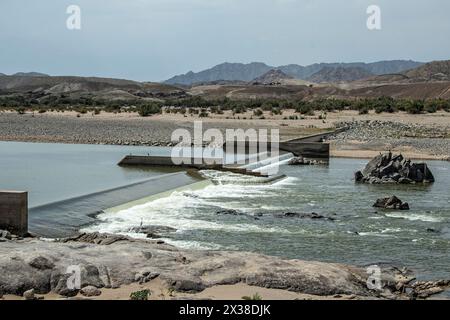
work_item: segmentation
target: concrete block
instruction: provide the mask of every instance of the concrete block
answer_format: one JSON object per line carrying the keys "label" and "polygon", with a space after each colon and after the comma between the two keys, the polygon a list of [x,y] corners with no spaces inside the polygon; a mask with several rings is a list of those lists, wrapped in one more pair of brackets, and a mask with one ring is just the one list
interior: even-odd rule
{"label": "concrete block", "polygon": [[16,235],[22,236],[28,232],[28,193],[21,191],[12,191],[0,190],[0,229],[7,230]]}

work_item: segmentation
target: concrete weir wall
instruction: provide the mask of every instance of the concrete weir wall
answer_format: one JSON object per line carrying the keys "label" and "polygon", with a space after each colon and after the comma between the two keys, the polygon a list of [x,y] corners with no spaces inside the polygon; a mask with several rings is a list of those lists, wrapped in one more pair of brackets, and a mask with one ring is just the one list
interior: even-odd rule
{"label": "concrete weir wall", "polygon": [[28,193],[20,191],[10,191],[0,190],[0,229],[7,230],[16,235],[22,236],[28,232]]}
{"label": "concrete weir wall", "polygon": [[163,166],[169,166],[167,167],[175,166],[187,168],[204,169],[220,169],[222,166],[222,158],[213,158],[209,159],[201,158],[184,158],[180,157],[176,158],[168,156],[143,156],[127,155],[117,164],[121,166],[134,165]]}

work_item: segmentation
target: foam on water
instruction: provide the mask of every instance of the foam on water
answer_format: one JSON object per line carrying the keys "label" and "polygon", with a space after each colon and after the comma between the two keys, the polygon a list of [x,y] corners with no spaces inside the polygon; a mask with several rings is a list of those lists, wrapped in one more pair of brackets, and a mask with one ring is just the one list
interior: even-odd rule
{"label": "foam on water", "polygon": [[[241,232],[257,232],[282,233],[287,231],[279,227],[259,225],[250,220],[248,224],[241,220],[239,224],[228,224],[200,219],[198,212],[202,209],[210,207],[209,214],[214,215],[217,210],[230,209],[251,212],[254,208],[244,208],[238,200],[243,197],[248,198],[259,198],[268,197],[272,191],[282,186],[282,181],[273,185],[246,185],[238,184],[239,180],[244,180],[248,177],[231,173],[213,171],[205,173],[216,179],[221,179],[222,181],[235,180],[235,184],[226,184],[210,185],[202,189],[182,192],[175,191],[169,196],[138,205],[115,212],[106,211],[98,216],[99,223],[87,227],[82,230],[90,233],[95,231],[102,232],[127,234],[131,236],[137,235],[126,230],[142,225],[160,225],[175,228],[180,232],[190,230],[211,230]],[[229,198],[231,202],[223,200]],[[218,202],[219,197],[222,201]]]}
{"label": "foam on water", "polygon": [[385,214],[387,217],[398,218],[406,219],[412,221],[435,222],[442,222],[443,220],[442,218],[438,217],[429,214],[425,214],[405,213],[388,213],[390,214]]}

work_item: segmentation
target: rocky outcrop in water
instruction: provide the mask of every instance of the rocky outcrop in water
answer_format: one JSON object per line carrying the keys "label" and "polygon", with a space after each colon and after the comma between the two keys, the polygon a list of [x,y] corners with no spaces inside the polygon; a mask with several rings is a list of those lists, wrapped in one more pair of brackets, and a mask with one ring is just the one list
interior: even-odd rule
{"label": "rocky outcrop in water", "polygon": [[163,237],[162,234],[170,233],[178,231],[174,228],[169,227],[165,226],[153,225],[147,225],[149,226],[144,226],[134,227],[126,231],[130,232],[146,234],[147,238],[157,239]]}
{"label": "rocky outcrop in water", "polygon": [[317,160],[311,159],[306,159],[301,156],[297,157],[295,157],[289,160],[288,165],[314,165],[323,164],[323,162]]}
{"label": "rocky outcrop in water", "polygon": [[314,212],[310,213],[303,213],[291,212],[287,212],[285,213],[279,214],[275,214],[274,217],[279,218],[297,218],[302,219],[325,220],[334,221],[335,219],[331,217],[327,217],[320,214]]}
{"label": "rocky outcrop in water", "polygon": [[381,154],[371,160],[362,171],[357,171],[355,174],[355,181],[358,182],[373,184],[401,184],[424,183],[434,183],[434,177],[426,163],[414,163],[410,160],[404,158],[401,154],[395,155],[390,152],[389,153]]}
{"label": "rocky outcrop in water", "polygon": [[405,202],[402,202],[399,198],[395,196],[391,196],[391,197],[377,199],[373,206],[374,207],[386,209],[407,210],[409,210],[409,204]]}
{"label": "rocky outcrop in water", "polygon": [[269,217],[281,219],[286,218],[308,219],[317,220],[323,220],[334,221],[335,218],[322,215],[314,212],[310,213],[288,212],[284,212],[280,213],[276,212],[271,212],[267,213],[259,212],[255,213],[252,215],[245,213],[232,209],[221,210],[215,213],[219,215],[232,216],[245,216],[254,219],[259,220],[260,218]]}

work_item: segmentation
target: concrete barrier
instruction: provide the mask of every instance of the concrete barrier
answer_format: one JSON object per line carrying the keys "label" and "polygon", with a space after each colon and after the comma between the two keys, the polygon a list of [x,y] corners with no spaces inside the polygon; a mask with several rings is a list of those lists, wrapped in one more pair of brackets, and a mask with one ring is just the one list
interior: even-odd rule
{"label": "concrete barrier", "polygon": [[310,142],[280,142],[279,145],[280,150],[282,150],[290,152],[297,156],[302,156],[306,158],[319,159],[329,159],[330,155],[330,146],[328,143]]}
{"label": "concrete barrier", "polygon": [[28,193],[20,191],[10,191],[0,190],[0,229],[7,230],[16,235],[22,236],[28,232]]}
{"label": "concrete barrier", "polygon": [[218,169],[222,167],[222,158],[212,158],[208,159],[204,158],[188,158],[165,156],[149,156],[127,155],[117,164],[120,166],[134,166],[138,165],[149,166],[166,166],[170,167],[175,166],[187,168],[204,169]]}
{"label": "concrete barrier", "polygon": [[[328,143],[316,142],[304,142],[303,138],[301,139],[297,139],[291,140],[284,142],[279,142],[277,145],[278,150],[289,152],[297,156],[302,156],[306,158],[321,159],[329,159],[330,155],[330,147]],[[250,153],[250,145],[249,141],[229,141],[224,144],[224,149],[228,152],[237,152],[237,145],[242,146],[242,151],[246,153]],[[258,146],[252,151],[258,152],[262,152],[261,148],[268,151],[272,150],[272,146],[270,142],[263,144],[252,144],[253,147]],[[313,138],[317,140],[317,135]]]}

